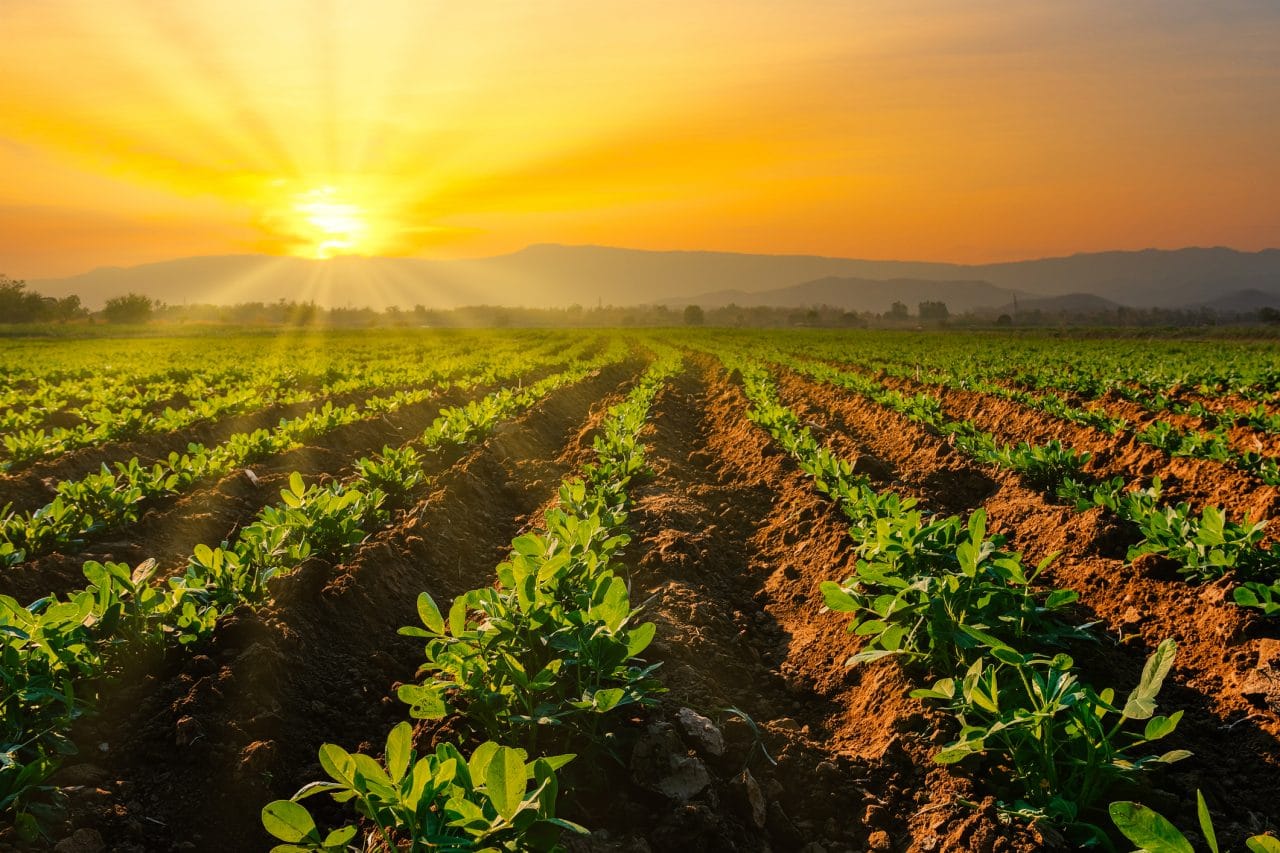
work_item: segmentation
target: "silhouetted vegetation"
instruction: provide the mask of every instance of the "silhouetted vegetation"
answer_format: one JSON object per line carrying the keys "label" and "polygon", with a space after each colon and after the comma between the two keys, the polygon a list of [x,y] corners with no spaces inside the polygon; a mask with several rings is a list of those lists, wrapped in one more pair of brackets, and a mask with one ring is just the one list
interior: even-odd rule
{"label": "silhouetted vegetation", "polygon": [[112,323],[145,323],[151,318],[154,306],[153,300],[146,296],[134,293],[130,293],[123,296],[115,297],[107,300],[103,313],[106,320]]}
{"label": "silhouetted vegetation", "polygon": [[727,305],[717,307],[650,305],[549,308],[530,308],[481,305],[442,310],[418,304],[409,310],[394,306],[380,312],[371,308],[326,308],[311,302],[251,302],[232,305],[171,305],[134,293],[108,299],[105,309],[91,314],[75,295],[57,299],[26,290],[26,283],[0,276],[0,322],[27,326],[93,322],[98,317],[113,325],[149,323],[163,327],[213,325],[315,328],[382,328],[625,327],[700,326],[743,328],[894,328],[1021,329],[1090,328],[1106,329],[1209,328],[1220,324],[1260,328],[1280,325],[1280,310],[1268,307],[1248,312],[1220,312],[1207,308],[1181,309],[1137,309],[1125,307],[1085,312],[1030,310],[951,313],[945,301],[922,301],[915,316],[900,300],[883,313],[850,311],[835,305],[814,305],[807,308]]}
{"label": "silhouetted vegetation", "polygon": [[25,324],[55,322],[62,323],[88,316],[88,311],[82,307],[79,296],[71,295],[61,299],[44,296],[34,291],[27,290],[25,282],[0,275],[0,322]]}

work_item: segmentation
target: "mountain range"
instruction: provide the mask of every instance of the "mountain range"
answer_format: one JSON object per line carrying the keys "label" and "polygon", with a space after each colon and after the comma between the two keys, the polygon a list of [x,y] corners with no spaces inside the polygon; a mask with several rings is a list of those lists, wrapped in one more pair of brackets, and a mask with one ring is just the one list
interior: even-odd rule
{"label": "mountain range", "polygon": [[1098,310],[1118,306],[1176,308],[1210,306],[1223,311],[1254,310],[1265,305],[1280,306],[1280,248],[1249,253],[1221,247],[1091,253],[1061,257],[981,265],[693,251],[653,251],[594,246],[536,245],[513,253],[486,258],[455,260],[349,257],[321,260],[252,255],[193,257],[123,268],[102,268],[71,277],[29,281],[30,287],[50,297],[78,294],[87,306],[97,309],[110,297],[134,291],[173,304],[312,301],[328,307],[413,307],[448,308],[478,304],[541,307],[650,304],[720,306],[726,305],[800,307],[826,303],[855,311],[885,312],[893,302],[945,301],[952,313],[1012,305],[1049,310]]}

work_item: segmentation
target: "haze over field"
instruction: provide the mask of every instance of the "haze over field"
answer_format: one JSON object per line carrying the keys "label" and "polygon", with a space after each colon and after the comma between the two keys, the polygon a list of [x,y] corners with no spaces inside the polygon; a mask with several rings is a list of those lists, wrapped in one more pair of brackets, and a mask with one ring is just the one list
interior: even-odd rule
{"label": "haze over field", "polygon": [[[1,11],[0,97],[6,105],[0,149],[0,272],[31,282],[192,256],[486,258],[456,268],[545,272],[546,243],[982,264],[1117,249],[1228,246],[1248,253],[1280,245],[1280,5],[1268,2],[996,2],[724,3],[707,0],[636,5],[565,0],[452,5],[406,0],[303,2],[6,0]],[[685,272],[710,264],[717,275],[660,286],[645,272],[588,287],[538,276],[522,284],[520,303],[693,298],[711,292],[781,289],[828,276],[956,278],[1035,293],[1085,291],[1121,301],[1185,304],[1267,287],[1250,271],[1215,270],[1220,289],[1170,293],[1160,275],[1146,276],[1119,299],[1114,278],[1080,279],[1078,261],[1042,263],[1037,281],[983,266],[921,271],[818,260],[760,261],[739,282],[720,275],[736,261],[682,258]],[[333,265],[323,274],[296,263],[233,259],[180,264],[191,276],[153,285],[169,303],[203,296],[210,269],[234,271],[218,285],[217,300],[277,297],[276,273],[298,269],[291,294],[326,279],[333,303],[375,304],[417,270],[431,273],[411,288],[451,299],[460,278],[436,264]],[[475,288],[508,299],[501,273],[476,275]],[[582,250],[568,268],[590,269],[596,250]],[[668,261],[631,254],[642,270]],[[86,284],[86,302],[105,296]],[[1263,256],[1249,270],[1275,268]]]}
{"label": "haze over field", "polygon": [[1280,249],[1248,254],[1220,248],[1095,254],[1003,264],[967,265],[915,262],[888,262],[819,257],[696,252],[651,252],[603,247],[540,245],[502,256],[468,260],[343,257],[325,261],[255,255],[190,258],[128,268],[103,269],[77,276],[32,282],[41,292],[54,296],[77,294],[95,309],[112,296],[131,291],[177,304],[230,303],[256,301],[313,301],[325,307],[455,307],[480,304],[564,307],[571,305],[697,304],[709,308],[730,304],[794,307],[825,304],[856,311],[884,312],[894,301],[942,300],[954,311],[1001,307],[1017,300],[1068,297],[1046,305],[1099,307],[1114,304],[1179,308],[1212,304],[1223,310],[1253,310],[1263,305],[1280,305]]}

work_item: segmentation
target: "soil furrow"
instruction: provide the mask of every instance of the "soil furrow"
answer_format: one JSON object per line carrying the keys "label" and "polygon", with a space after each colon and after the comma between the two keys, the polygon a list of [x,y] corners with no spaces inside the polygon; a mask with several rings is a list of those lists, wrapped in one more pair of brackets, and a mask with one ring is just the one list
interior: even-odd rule
{"label": "soil furrow", "polygon": [[[112,849],[169,849],[178,842],[193,850],[266,850],[271,843],[259,825],[259,809],[274,797],[287,797],[305,782],[324,777],[315,753],[323,741],[378,752],[388,729],[408,713],[394,697],[395,685],[413,678],[421,653],[419,642],[397,636],[399,626],[416,623],[415,596],[424,589],[441,601],[490,579],[512,540],[570,471],[593,404],[635,375],[635,363],[606,369],[595,377],[556,392],[432,480],[431,495],[412,509],[395,528],[376,534],[341,566],[314,560],[273,585],[273,602],[256,613],[241,610],[219,625],[209,647],[167,663],[161,674],[142,677],[112,695],[101,716],[84,726],[78,738],[89,764],[67,769],[65,777],[97,776],[109,783],[103,800],[80,799],[77,823],[98,829]],[[109,751],[96,755],[88,748],[101,740],[110,744]]]}
{"label": "soil furrow", "polygon": [[853,394],[784,373],[781,383],[784,401],[819,428],[818,433],[848,460],[870,455],[863,467],[888,469],[905,479],[905,492],[921,495],[927,508],[951,512],[983,506],[993,531],[1008,536],[1010,548],[1024,552],[1030,565],[1058,551],[1059,556],[1042,578],[1044,584],[1073,589],[1082,595],[1082,620],[1100,620],[1110,634],[1100,645],[1076,649],[1076,657],[1098,686],[1115,686],[1122,696],[1138,679],[1145,656],[1165,637],[1174,637],[1179,644],[1173,684],[1167,685],[1160,701],[1165,714],[1183,708],[1187,715],[1171,740],[1197,754],[1152,780],[1159,788],[1180,792],[1170,809],[1194,814],[1194,789],[1201,786],[1234,838],[1261,825],[1280,825],[1280,813],[1268,781],[1280,770],[1280,644],[1265,621],[1227,601],[1228,583],[1195,587],[1175,576],[1161,575],[1152,560],[1127,567],[1122,558],[1129,541],[1124,530],[1096,509],[1080,514],[1025,488],[1013,473],[993,470],[986,495],[974,489],[963,499],[937,503],[932,485],[942,479],[977,484],[982,471],[921,426]]}
{"label": "soil furrow", "polygon": [[[654,479],[636,490],[632,524],[640,547],[633,582],[640,596],[655,596],[647,615],[660,626],[652,654],[663,661],[662,677],[670,692],[642,739],[624,804],[617,789],[589,817],[623,836],[643,836],[651,849],[727,850],[795,850],[816,842],[826,851],[873,849],[954,849],[971,843],[993,850],[1032,849],[992,820],[954,804],[957,794],[972,794],[964,780],[936,770],[930,760],[933,717],[906,695],[907,686],[895,666],[871,666],[853,673],[842,662],[857,646],[838,617],[822,612],[818,583],[845,572],[852,557],[844,522],[761,430],[745,419],[748,402],[718,367],[705,363],[658,397],[650,443]],[[674,797],[652,778],[652,753],[679,731],[682,707],[723,720],[728,749],[722,757],[703,755],[713,775],[706,789]],[[764,748],[778,761],[775,767],[764,758],[748,725],[723,711],[733,705],[760,725]],[[761,799],[752,808],[752,788]]]}
{"label": "soil furrow", "polygon": [[[310,482],[318,476],[341,478],[352,473],[356,459],[381,451],[384,446],[399,446],[415,439],[435,420],[441,409],[479,398],[501,386],[496,384],[469,389],[451,389],[438,396],[372,419],[339,426],[313,439],[311,443],[249,465],[253,478],[240,469],[212,484],[158,504],[135,523],[116,533],[104,532],[82,549],[67,553],[55,552],[0,571],[0,591],[22,601],[83,586],[82,564],[89,559],[121,561],[133,564],[152,557],[160,561],[162,572],[180,569],[196,543],[215,545],[231,538],[240,527],[251,522],[262,508],[277,501],[292,472],[299,472]],[[525,381],[552,374],[553,368],[544,368],[524,377]]]}
{"label": "soil furrow", "polygon": [[884,379],[884,385],[910,393],[925,390],[937,397],[950,418],[968,419],[1003,442],[1041,444],[1054,440],[1094,455],[1085,469],[1096,478],[1122,477],[1129,481],[1140,478],[1145,484],[1158,475],[1164,485],[1164,500],[1171,503],[1189,501],[1198,511],[1207,505],[1219,506],[1234,520],[1267,520],[1271,540],[1280,537],[1280,488],[1260,484],[1255,477],[1212,460],[1170,456],[1160,450],[1131,439],[1122,442],[1095,429],[1067,422],[1019,404],[974,392],[926,386],[906,380]]}
{"label": "soil furrow", "polygon": [[51,459],[37,461],[19,470],[0,477],[0,506],[11,503],[19,511],[34,510],[56,497],[56,485],[61,481],[78,479],[100,470],[103,464],[113,467],[117,463],[124,463],[135,457],[146,466],[167,459],[170,452],[184,452],[190,443],[199,443],[209,447],[223,443],[234,434],[262,429],[274,429],[281,419],[292,419],[330,403],[337,407],[361,403],[372,397],[383,396],[397,390],[411,390],[435,384],[366,389],[316,398],[301,403],[279,404],[170,432],[147,434],[128,439],[106,442],[72,450]]}

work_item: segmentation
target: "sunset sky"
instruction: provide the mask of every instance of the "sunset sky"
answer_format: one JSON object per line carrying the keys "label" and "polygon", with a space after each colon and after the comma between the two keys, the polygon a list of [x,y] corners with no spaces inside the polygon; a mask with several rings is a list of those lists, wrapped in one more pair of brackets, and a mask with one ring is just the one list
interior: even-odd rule
{"label": "sunset sky", "polygon": [[27,279],[199,254],[480,256],[542,242],[957,261],[1007,260],[1103,249],[1224,245],[1250,250],[1280,245],[1280,2],[1177,0],[968,2],[857,0],[441,3],[434,0],[0,0],[0,272]]}

